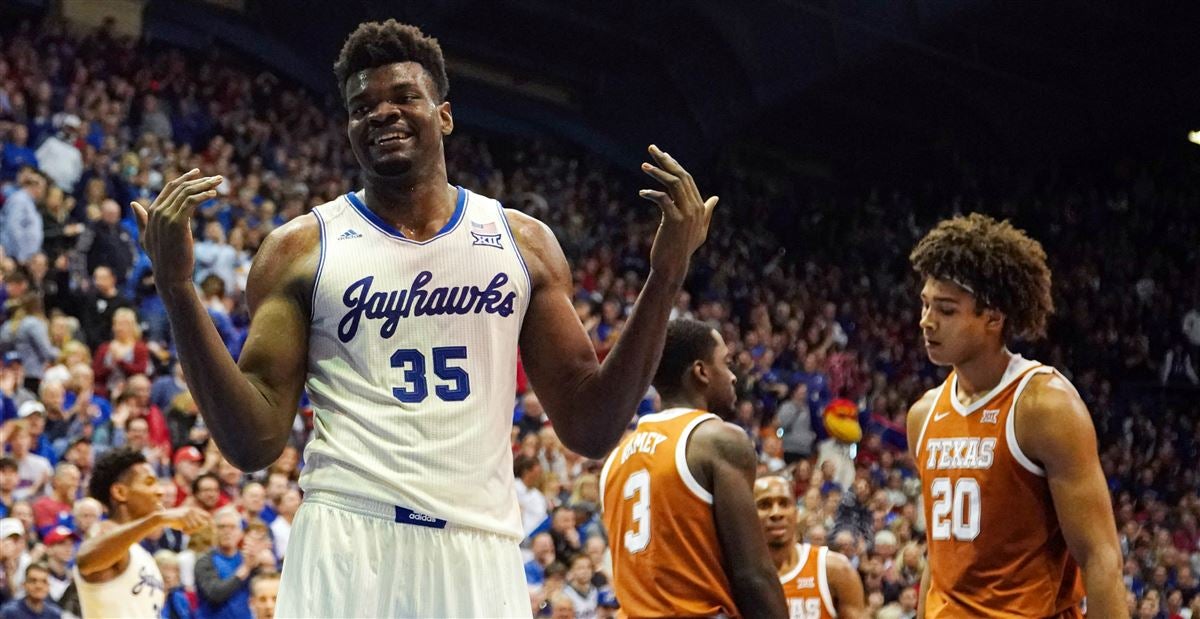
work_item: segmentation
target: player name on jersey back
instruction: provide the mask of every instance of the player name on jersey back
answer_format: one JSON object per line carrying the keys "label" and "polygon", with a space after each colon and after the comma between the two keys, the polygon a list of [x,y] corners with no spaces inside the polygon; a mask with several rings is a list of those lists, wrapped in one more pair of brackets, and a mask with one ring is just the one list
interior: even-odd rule
{"label": "player name on jersey back", "polygon": [[626,445],[622,448],[621,452],[620,463],[624,464],[634,453],[654,454],[658,446],[669,437],[661,433],[652,431],[650,432],[636,432]]}

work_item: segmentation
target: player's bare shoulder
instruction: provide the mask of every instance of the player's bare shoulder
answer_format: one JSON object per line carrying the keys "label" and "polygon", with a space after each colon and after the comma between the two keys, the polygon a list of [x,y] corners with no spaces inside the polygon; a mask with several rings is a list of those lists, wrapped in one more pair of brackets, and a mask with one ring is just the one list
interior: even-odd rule
{"label": "player's bare shoulder", "polygon": [[1056,372],[1045,372],[1032,377],[1016,404],[1014,424],[1017,440],[1027,455],[1039,462],[1049,455],[1046,451],[1058,449],[1059,442],[1077,440],[1085,433],[1093,437],[1095,432],[1093,422],[1085,404],[1075,388],[1066,378]]}
{"label": "player's bare shoulder", "polygon": [[534,217],[514,209],[504,209],[513,236],[530,272],[532,284],[535,288],[552,281],[558,283],[564,277],[570,283],[570,271],[564,254],[552,230],[546,224]]}
{"label": "player's bare shoulder", "polygon": [[247,285],[248,302],[253,309],[267,296],[280,293],[294,294],[300,301],[310,299],[321,254],[321,226],[316,216],[309,213],[293,219],[270,232],[264,240],[254,258]]}
{"label": "player's bare shoulder", "polygon": [[709,419],[698,424],[689,436],[686,454],[686,459],[690,469],[702,486],[709,488],[711,478],[712,464],[719,461],[728,463],[741,470],[753,470],[757,462],[753,443],[748,435],[737,425],[717,419]]}
{"label": "player's bare shoulder", "polygon": [[910,453],[915,456],[917,448],[917,442],[926,419],[935,404],[940,388],[935,388],[927,391],[909,408],[906,425]]}

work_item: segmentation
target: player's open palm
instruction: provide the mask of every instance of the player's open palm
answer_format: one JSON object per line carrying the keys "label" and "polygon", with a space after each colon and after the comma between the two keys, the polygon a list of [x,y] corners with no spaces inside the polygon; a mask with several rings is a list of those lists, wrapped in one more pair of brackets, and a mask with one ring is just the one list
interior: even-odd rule
{"label": "player's open palm", "polygon": [[189,535],[212,525],[212,516],[206,511],[197,507],[187,506],[165,510],[164,521],[168,527],[180,530]]}
{"label": "player's open palm", "polygon": [[665,191],[645,189],[640,191],[639,195],[658,204],[662,211],[662,220],[651,251],[651,266],[655,271],[681,278],[685,276],[690,257],[706,238],[713,211],[718,201],[718,197],[703,198],[692,177],[675,159],[652,144],[648,150],[655,163],[643,163],[642,168],[644,172],[661,183]]}
{"label": "player's open palm", "polygon": [[216,196],[216,188],[222,180],[220,176],[202,177],[196,168],[165,184],[163,189],[148,208],[137,202],[131,204],[137,218],[142,243],[151,261],[158,285],[191,281],[194,269],[193,238],[191,232],[191,221],[194,210],[201,203]]}

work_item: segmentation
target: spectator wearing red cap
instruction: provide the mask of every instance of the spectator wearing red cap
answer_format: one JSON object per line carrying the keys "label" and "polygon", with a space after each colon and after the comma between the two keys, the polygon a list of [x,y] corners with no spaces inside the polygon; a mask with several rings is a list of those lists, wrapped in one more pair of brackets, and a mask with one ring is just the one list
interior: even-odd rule
{"label": "spectator wearing red cap", "polygon": [[177,490],[174,506],[182,505],[191,495],[192,486],[201,472],[201,465],[204,459],[203,454],[195,447],[190,445],[182,447],[175,451],[173,460],[174,468],[173,482]]}
{"label": "spectator wearing red cap", "polygon": [[43,541],[46,548],[46,564],[49,570],[50,599],[62,607],[64,595],[72,582],[72,576],[69,569],[74,557],[80,537],[72,528],[62,525],[58,525],[49,530],[45,535]]}

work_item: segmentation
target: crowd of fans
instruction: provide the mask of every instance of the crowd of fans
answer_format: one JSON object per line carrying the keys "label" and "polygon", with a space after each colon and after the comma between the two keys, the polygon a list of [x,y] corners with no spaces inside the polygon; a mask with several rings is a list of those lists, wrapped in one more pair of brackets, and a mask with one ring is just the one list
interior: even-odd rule
{"label": "crowd of fans", "polygon": [[[51,20],[0,31],[0,233],[2,289],[0,395],[0,588],[1,618],[21,604],[35,612],[50,604],[80,614],[69,571],[77,544],[101,527],[103,507],[85,494],[93,462],[105,450],[126,446],[143,452],[159,473],[165,505],[195,504],[215,513],[215,529],[187,537],[170,530],[147,543],[162,568],[169,595],[164,617],[266,617],[301,494],[296,484],[312,415],[303,409],[284,455],[266,471],[240,472],[216,451],[175,360],[169,326],[127,205],[136,198],[147,205],[164,182],[193,167],[226,179],[196,216],[196,284],[230,354],[239,354],[248,321],[243,292],[253,252],[272,228],[354,188],[356,175],[338,107],[215,49],[202,56],[115,36],[108,27],[78,37]],[[1200,356],[1200,225],[1186,214],[1200,190],[1178,163],[1119,164],[1110,172],[1033,174],[955,164],[933,184],[894,191],[812,190],[793,180],[732,171],[709,181],[723,202],[673,314],[712,322],[733,350],[738,396],[736,421],[758,442],[762,470],[794,480],[803,538],[846,554],[863,577],[872,617],[912,617],[925,554],[919,487],[907,450],[903,422],[908,406],[943,377],[919,347],[917,285],[906,263],[907,252],[936,217],[976,209],[1011,218],[1047,246],[1055,276],[1056,317],[1047,341],[1017,348],[1068,373],[1093,412],[1120,533],[1131,612],[1140,617],[1200,617],[1200,482],[1192,465],[1200,456],[1200,419],[1195,402]],[[542,219],[553,228],[575,270],[577,310],[601,358],[611,349],[643,281],[657,221],[653,210],[637,203],[635,177],[568,146],[544,140],[485,137],[460,131],[446,140],[449,179]],[[565,450],[522,377],[513,426],[514,469],[525,528],[531,606],[545,616],[605,616],[613,611],[607,538],[598,516],[600,464]],[[820,417],[835,402],[856,408],[866,433],[860,445],[848,446],[826,437]],[[649,393],[642,414],[658,406]]]}

